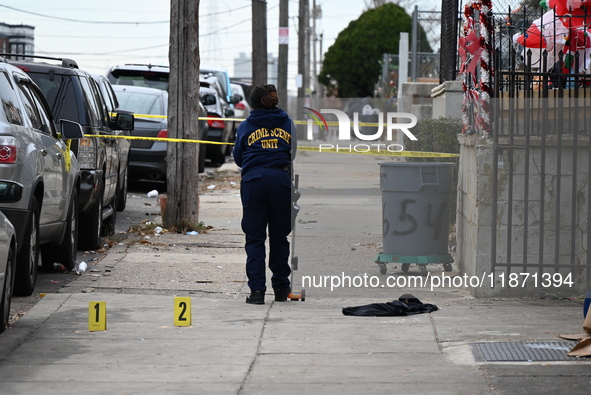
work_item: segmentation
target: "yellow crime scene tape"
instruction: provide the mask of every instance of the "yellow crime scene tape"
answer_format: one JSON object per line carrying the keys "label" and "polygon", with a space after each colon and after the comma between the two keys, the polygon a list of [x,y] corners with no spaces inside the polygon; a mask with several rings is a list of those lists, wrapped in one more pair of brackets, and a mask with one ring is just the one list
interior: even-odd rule
{"label": "yellow crime scene tape", "polygon": [[[309,146],[303,146],[299,145],[297,149],[298,151],[357,154],[380,156],[415,157],[430,158],[446,158],[459,157],[459,154],[449,153],[409,151],[390,151],[386,148],[382,149],[370,149],[368,144],[359,144],[368,148],[359,150],[350,146],[346,147],[338,147],[334,148]],[[229,143],[191,139],[171,138],[146,137],[134,136],[125,136],[85,135],[85,137],[114,138],[133,140],[142,140],[168,142],[197,143],[202,144],[225,145],[234,145],[234,143]],[[199,120],[237,121],[240,122],[245,119],[231,118],[207,117],[198,117]],[[159,115],[139,114],[135,114],[135,118],[167,118],[167,116]],[[379,123],[358,123],[359,126],[379,126]],[[306,125],[308,121],[294,121],[295,124],[302,124]],[[338,122],[326,122],[331,126],[339,126]],[[386,147],[386,144],[371,144]],[[332,144],[323,144],[327,146]]]}

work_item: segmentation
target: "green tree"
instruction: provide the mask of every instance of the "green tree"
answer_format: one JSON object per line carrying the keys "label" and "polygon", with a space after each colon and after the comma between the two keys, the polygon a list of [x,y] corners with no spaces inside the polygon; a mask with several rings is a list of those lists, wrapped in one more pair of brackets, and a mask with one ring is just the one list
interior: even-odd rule
{"label": "green tree", "polygon": [[[400,32],[411,32],[412,24],[412,18],[398,4],[388,3],[376,8],[366,11],[356,20],[351,22],[338,36],[334,44],[330,47],[325,55],[321,72],[318,77],[320,83],[326,86],[329,95],[341,97],[365,97],[373,95],[374,85],[378,80],[382,70],[380,62],[384,53],[398,53]],[[419,25],[420,34],[419,51],[424,52],[432,52],[425,33]]]}

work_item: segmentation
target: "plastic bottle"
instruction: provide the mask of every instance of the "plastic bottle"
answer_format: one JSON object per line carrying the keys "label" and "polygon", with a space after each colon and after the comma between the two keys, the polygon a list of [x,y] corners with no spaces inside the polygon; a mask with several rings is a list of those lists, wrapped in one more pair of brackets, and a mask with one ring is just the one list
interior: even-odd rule
{"label": "plastic bottle", "polygon": [[58,262],[54,262],[53,265],[53,269],[59,272],[61,272],[66,271],[66,267],[62,264]]}
{"label": "plastic bottle", "polygon": [[79,262],[81,263],[76,263],[75,268],[75,272],[79,275],[83,274],[86,270],[87,268],[87,264],[84,262]]}

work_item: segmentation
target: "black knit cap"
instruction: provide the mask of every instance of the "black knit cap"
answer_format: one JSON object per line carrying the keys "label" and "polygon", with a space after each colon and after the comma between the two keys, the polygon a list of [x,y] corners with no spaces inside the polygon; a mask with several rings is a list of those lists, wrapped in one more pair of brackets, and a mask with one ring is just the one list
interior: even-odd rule
{"label": "black knit cap", "polygon": [[277,105],[279,101],[277,90],[275,86],[271,84],[262,84],[254,87],[250,94],[250,98],[253,109],[259,109],[272,110],[277,109]]}

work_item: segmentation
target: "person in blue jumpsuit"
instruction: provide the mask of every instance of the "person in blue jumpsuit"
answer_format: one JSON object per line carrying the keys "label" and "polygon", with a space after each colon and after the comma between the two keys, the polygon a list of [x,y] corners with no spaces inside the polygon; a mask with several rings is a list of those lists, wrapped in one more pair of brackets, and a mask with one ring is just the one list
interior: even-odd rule
{"label": "person in blue jumpsuit", "polygon": [[292,228],[292,183],[291,168],[296,149],[296,136],[294,124],[285,111],[277,107],[279,100],[275,86],[267,84],[255,86],[250,95],[252,110],[248,118],[240,124],[237,132],[233,155],[235,162],[241,169],[241,197],[243,209],[242,228],[245,234],[246,268],[248,283],[251,293],[246,299],[247,304],[264,304],[266,289],[266,252],[265,245],[268,229],[269,241],[269,253],[268,264],[272,274],[271,280],[276,302],[286,301],[291,290],[289,278],[291,271],[288,261],[289,257],[289,245],[288,236]]}

